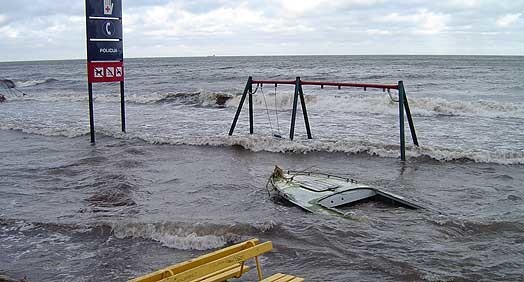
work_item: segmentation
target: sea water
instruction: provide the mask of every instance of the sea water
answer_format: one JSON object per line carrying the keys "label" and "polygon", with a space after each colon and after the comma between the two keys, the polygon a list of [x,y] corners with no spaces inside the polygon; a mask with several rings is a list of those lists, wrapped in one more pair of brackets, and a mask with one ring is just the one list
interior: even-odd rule
{"label": "sea water", "polygon": [[[126,84],[127,134],[120,133],[119,84],[94,84],[96,145],[90,145],[85,61],[57,61],[0,63],[0,79],[11,79],[26,96],[11,93],[0,107],[0,272],[19,279],[27,274],[29,281],[122,281],[251,237],[274,241],[275,251],[263,257],[264,273],[285,272],[301,276],[310,281],[513,281],[524,280],[524,101],[524,57],[454,56],[301,56],[293,57],[222,57],[131,59],[125,60]],[[274,165],[292,169],[307,169],[347,176],[395,193],[441,212],[420,212],[371,204],[355,207],[353,220],[312,214],[269,197],[265,185]],[[227,135],[248,76],[258,79],[315,80],[396,84],[403,80],[421,147],[414,147],[406,127],[407,162],[399,161],[398,112],[397,93],[373,89],[303,86],[313,138],[308,141],[301,111],[298,112],[294,141],[289,140],[293,86],[262,85],[254,95],[254,135],[250,135],[246,103],[233,136]],[[255,279],[253,272],[245,280]]]}

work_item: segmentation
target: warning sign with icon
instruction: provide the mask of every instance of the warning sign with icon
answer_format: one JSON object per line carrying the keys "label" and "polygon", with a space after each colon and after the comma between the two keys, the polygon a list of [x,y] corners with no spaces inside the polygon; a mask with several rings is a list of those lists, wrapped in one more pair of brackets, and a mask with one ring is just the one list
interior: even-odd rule
{"label": "warning sign with icon", "polygon": [[123,81],[124,79],[123,66],[123,62],[88,62],[88,82],[92,83],[107,82],[116,82]]}
{"label": "warning sign with icon", "polygon": [[88,83],[111,82],[124,81],[123,60],[122,20],[122,0],[86,0],[86,30],[88,73]]}
{"label": "warning sign with icon", "polygon": [[119,82],[120,88],[120,93],[122,132],[126,132],[124,72],[123,65],[122,8],[122,0],[85,0],[86,14],[86,34],[87,56],[88,97],[89,101],[89,119],[91,143],[95,143],[95,138],[93,94],[93,83],[112,82]]}

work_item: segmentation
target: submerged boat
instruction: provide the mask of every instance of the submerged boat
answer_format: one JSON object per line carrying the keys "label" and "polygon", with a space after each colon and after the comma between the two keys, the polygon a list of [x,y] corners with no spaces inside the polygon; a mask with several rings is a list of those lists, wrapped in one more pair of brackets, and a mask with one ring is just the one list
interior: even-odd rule
{"label": "submerged boat", "polygon": [[285,172],[276,165],[275,169],[268,182],[268,188],[272,188],[277,191],[279,195],[294,204],[308,211],[316,213],[334,214],[343,216],[350,215],[352,206],[356,204],[368,201],[379,201],[389,205],[411,209],[424,209],[422,206],[407,200],[403,197],[380,189],[359,183],[352,179],[327,174],[302,171],[289,171]]}

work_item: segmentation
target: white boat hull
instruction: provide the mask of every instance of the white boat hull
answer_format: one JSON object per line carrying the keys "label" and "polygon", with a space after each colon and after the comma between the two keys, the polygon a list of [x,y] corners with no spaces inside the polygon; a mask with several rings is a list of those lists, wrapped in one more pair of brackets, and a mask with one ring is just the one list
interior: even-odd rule
{"label": "white boat hull", "polygon": [[310,212],[344,215],[348,213],[340,208],[347,207],[364,201],[375,200],[410,209],[420,209],[424,208],[419,205],[407,200],[403,197],[374,187],[358,183],[352,179],[324,174],[319,173],[290,171],[286,172],[277,167],[269,180],[269,184],[284,198],[296,205]]}

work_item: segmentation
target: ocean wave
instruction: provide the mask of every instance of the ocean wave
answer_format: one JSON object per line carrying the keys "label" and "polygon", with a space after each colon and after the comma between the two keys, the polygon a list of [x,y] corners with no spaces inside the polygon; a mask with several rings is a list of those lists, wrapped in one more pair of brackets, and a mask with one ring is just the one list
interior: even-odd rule
{"label": "ocean wave", "polygon": [[203,250],[214,249],[239,242],[279,228],[279,225],[274,222],[264,222],[251,224],[243,223],[235,223],[227,225],[201,222],[191,223],[172,222],[156,223],[132,222],[134,223],[116,223],[106,222],[79,224],[71,223],[37,222],[30,222],[26,220],[20,220],[0,218],[0,226],[4,232],[35,232],[40,233],[44,231],[59,232],[65,232],[71,235],[76,233],[82,235],[108,236],[111,235],[118,239],[137,238],[155,241],[160,243],[164,246],[182,250]]}
{"label": "ocean wave", "polygon": [[33,134],[44,136],[51,136],[56,137],[61,136],[71,138],[83,136],[89,134],[89,129],[84,128],[80,128],[63,125],[59,127],[49,128],[51,127],[33,126],[27,126],[21,125],[15,122],[4,122],[0,124],[0,130],[10,130],[19,131],[24,133]]}
{"label": "ocean wave", "polygon": [[[509,103],[487,100],[463,101],[432,97],[421,97],[414,95],[408,96],[411,110],[414,116],[457,116],[499,118],[524,118],[524,103]],[[397,93],[394,91],[390,94],[379,91],[370,91],[366,95],[350,92],[324,95],[320,93],[304,95],[308,109],[311,113],[333,112],[383,114],[398,115]],[[164,92],[145,94],[128,94],[125,102],[137,104],[170,104],[205,107],[223,107],[234,108],[238,107],[242,96],[232,91],[210,91],[204,89],[194,92]],[[267,109],[274,110],[291,109],[293,101],[293,95],[289,93],[274,92],[268,91],[264,94],[259,90],[253,97],[254,109],[261,110]],[[22,97],[15,97],[11,100],[32,100],[48,102],[82,102],[87,100],[87,95],[74,94],[64,95],[45,95],[30,95]],[[95,95],[95,102],[120,103],[120,95]]]}
{"label": "ocean wave", "polygon": [[[126,133],[114,132],[101,128],[97,130],[97,134],[119,139],[130,139],[139,140],[151,144],[183,145],[198,146],[229,147],[238,147],[255,152],[296,153],[301,154],[315,152],[358,154],[365,154],[373,156],[388,158],[399,158],[399,145],[395,143],[386,143],[363,141],[333,140],[327,139],[299,140],[292,141],[287,139],[280,139],[264,136],[230,136],[226,135],[204,136],[180,136],[176,137],[158,136],[142,133]],[[442,162],[467,161],[482,163],[491,163],[509,165],[524,165],[524,152],[520,150],[512,150],[506,149],[491,150],[423,145],[419,147],[407,145],[406,154],[407,158],[417,160],[429,159]],[[71,138],[89,135],[88,128],[43,128],[39,127],[29,128],[25,127],[19,128],[13,125],[1,124],[0,130],[16,130],[26,133],[47,136],[62,136]]]}
{"label": "ocean wave", "polygon": [[[319,152],[338,153],[361,154],[389,158],[399,158],[399,144],[378,143],[363,141],[315,140],[295,141],[258,136],[249,137],[237,136],[182,137],[173,138],[167,137],[143,136],[137,135],[129,137],[137,139],[153,144],[189,145],[198,146],[225,146],[238,147],[255,152],[263,151],[281,153],[302,153]],[[481,163],[492,163],[512,165],[524,164],[524,152],[520,151],[508,151],[504,150],[494,151],[486,151],[455,148],[449,148],[434,146],[424,146],[418,147],[407,145],[406,157],[413,159],[431,159],[437,161],[449,162],[456,161],[469,161]]]}
{"label": "ocean wave", "polygon": [[[225,107],[227,101],[233,97],[233,95],[225,92],[212,92],[202,90],[204,91],[192,92],[180,92],[154,93],[146,95],[138,95],[134,94],[126,95],[126,102],[136,104],[171,104],[206,107]],[[22,97],[14,97],[13,101],[29,101],[27,100],[45,102],[84,102],[88,100],[88,96],[79,94],[58,95],[36,94],[38,95],[33,94]],[[93,98],[95,102],[112,103],[120,103],[120,95],[97,95]]]}
{"label": "ocean wave", "polygon": [[[129,95],[125,98],[127,102],[139,104],[171,104],[188,105],[208,107],[221,107],[225,106],[227,101],[234,96],[230,93],[202,90],[195,92],[178,92],[156,93],[149,95]],[[99,100],[105,102],[117,102],[116,98],[107,96]]]}
{"label": "ocean wave", "polygon": [[[507,117],[524,118],[524,104],[516,103],[505,103],[485,100],[471,101],[452,101],[440,98],[414,97],[409,97],[410,108],[414,116],[457,116],[480,117]],[[336,111],[340,112],[359,113],[386,114],[396,115],[398,112],[397,93],[392,93],[391,98],[388,94],[378,93],[371,93],[370,95],[364,96],[359,96],[347,94],[331,95],[305,95],[306,102],[309,111],[314,112]],[[261,95],[257,94],[253,97],[254,109],[265,109],[267,107],[272,110],[279,109],[288,109],[292,107],[292,95],[270,94]],[[241,98],[240,96],[235,96],[225,104],[229,107],[237,107]]]}
{"label": "ocean wave", "polygon": [[229,244],[235,243],[251,237],[262,232],[267,232],[275,228],[275,223],[263,223],[258,225],[240,224],[222,225],[196,222],[198,223],[136,223],[116,224],[112,225],[112,231],[114,236],[119,239],[130,238],[138,238],[156,241],[167,247],[185,250],[205,250],[219,248]]}
{"label": "ocean wave", "polygon": [[438,226],[442,227],[443,232],[451,236],[456,237],[468,236],[472,234],[496,234],[506,232],[510,232],[520,234],[524,231],[524,226],[521,222],[497,220],[498,219],[473,219],[469,217],[453,217],[439,216],[441,217],[430,219],[430,222]]}
{"label": "ocean wave", "polygon": [[17,88],[27,87],[39,85],[43,84],[50,83],[58,81],[57,79],[51,78],[46,78],[48,79],[32,80],[13,80],[13,81]]}

